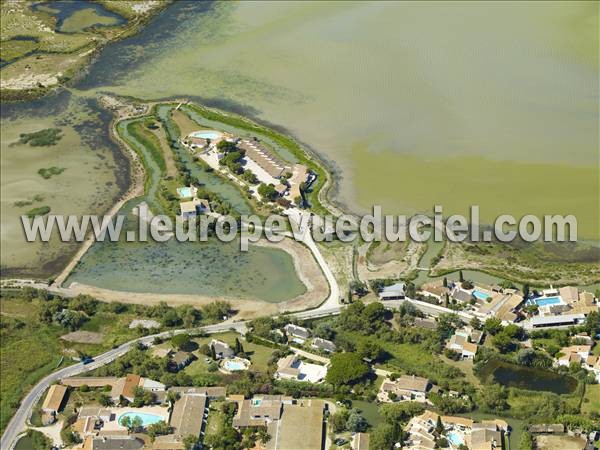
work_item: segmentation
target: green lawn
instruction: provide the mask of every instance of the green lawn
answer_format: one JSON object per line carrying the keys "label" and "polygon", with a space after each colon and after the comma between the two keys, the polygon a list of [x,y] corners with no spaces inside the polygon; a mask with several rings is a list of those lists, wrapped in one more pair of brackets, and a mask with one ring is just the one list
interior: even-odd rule
{"label": "green lawn", "polygon": [[2,326],[0,330],[0,370],[2,378],[0,385],[0,433],[4,429],[25,393],[42,378],[60,367],[74,363],[71,356],[76,356],[78,351],[94,355],[110,349],[116,344],[124,342],[136,336],[136,331],[127,329],[132,316],[127,314],[99,313],[83,326],[83,330],[101,332],[105,334],[104,343],[95,345],[67,342],[59,338],[70,331],[61,327],[40,322],[38,318],[40,300],[28,301],[2,297],[0,322]]}
{"label": "green lawn", "polygon": [[586,390],[581,407],[581,413],[589,415],[591,412],[600,413],[600,384],[594,384],[592,385],[586,385]]}
{"label": "green lawn", "polygon": [[224,402],[220,401],[211,401],[209,405],[209,412],[208,419],[205,432],[207,436],[215,434],[220,428],[225,419],[225,415],[222,413],[221,408]]}
{"label": "green lawn", "polygon": [[[274,351],[274,349],[253,343],[246,342],[239,334],[230,331],[225,333],[215,334],[208,337],[193,339],[200,346],[204,344],[210,344],[213,338],[228,343],[233,349],[236,337],[242,342],[243,348],[251,362],[251,370],[263,372],[266,372],[268,368],[268,361]],[[205,355],[200,354],[196,351],[195,353],[199,360],[193,362],[186,370],[191,375],[198,373],[202,368],[206,369],[207,363],[204,361]]]}

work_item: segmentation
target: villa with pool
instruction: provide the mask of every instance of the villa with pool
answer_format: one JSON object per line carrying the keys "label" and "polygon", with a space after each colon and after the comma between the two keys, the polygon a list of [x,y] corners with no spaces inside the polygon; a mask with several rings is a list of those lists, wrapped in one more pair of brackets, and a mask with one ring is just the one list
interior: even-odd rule
{"label": "villa with pool", "polygon": [[[438,448],[438,443],[443,438],[447,441],[449,448],[453,450],[458,450],[462,444],[472,450],[498,450],[503,448],[504,435],[508,433],[508,425],[504,420],[498,419],[475,422],[471,419],[463,417],[447,416],[441,416],[431,411],[425,411],[422,415],[414,417],[409,421],[404,430],[408,436],[404,442],[403,448],[409,450],[418,450]],[[437,430],[438,418],[441,420],[442,430]]]}

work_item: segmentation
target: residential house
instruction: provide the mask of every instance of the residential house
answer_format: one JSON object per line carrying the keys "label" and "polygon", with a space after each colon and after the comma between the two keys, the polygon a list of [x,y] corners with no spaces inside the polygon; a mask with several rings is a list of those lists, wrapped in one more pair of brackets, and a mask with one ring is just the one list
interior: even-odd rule
{"label": "residential house", "polygon": [[165,385],[159,382],[146,378],[141,377],[135,374],[130,374],[125,377],[119,378],[115,384],[112,387],[110,396],[114,403],[120,403],[121,396],[130,402],[134,400],[136,388],[142,388],[145,390],[155,393],[165,392]]}
{"label": "residential house", "polygon": [[455,351],[459,353],[463,359],[473,359],[477,352],[478,346],[474,343],[468,342],[468,339],[463,336],[458,334],[454,334],[450,339],[446,345],[446,348]]}
{"label": "residential house", "polygon": [[318,338],[313,339],[313,341],[311,345],[311,347],[319,350],[327,352],[332,353],[336,351],[336,345],[331,341],[320,338],[316,337]]}
{"label": "residential house", "polygon": [[195,217],[202,212],[207,214],[211,212],[209,202],[205,199],[201,199],[195,198],[190,201],[186,201],[180,202],[180,206],[181,216],[184,219],[189,219]]}
{"label": "residential house", "polygon": [[311,336],[310,330],[306,328],[290,323],[285,326],[284,330],[289,340],[291,340],[297,343],[302,344]]}
{"label": "residential house", "polygon": [[233,357],[235,354],[234,350],[230,348],[228,344],[219,340],[213,339],[210,345],[214,349],[215,353],[217,359],[225,359]]}
{"label": "residential house", "polygon": [[277,363],[277,370],[274,376],[279,379],[283,379],[305,381],[316,383],[323,381],[327,373],[327,367],[315,364],[302,362],[296,355],[292,354],[280,359]]}
{"label": "residential house", "polygon": [[59,410],[61,409],[67,393],[67,387],[59,384],[55,384],[50,387],[42,405],[42,412],[49,415],[56,415]]}
{"label": "residential house", "polygon": [[389,286],[385,286],[378,294],[380,300],[386,300],[405,299],[405,292],[406,284],[403,282],[399,282]]}
{"label": "residential house", "polygon": [[572,345],[574,346],[565,347],[560,350],[560,354],[563,354],[557,359],[556,364],[559,366],[568,366],[572,363],[580,364],[586,361],[591,351],[591,345]]}
{"label": "residential house", "polygon": [[320,450],[322,446],[324,401],[318,399],[300,400],[296,401],[291,397],[276,395],[269,395],[255,396],[251,399],[246,399],[242,396],[230,396],[231,400],[238,403],[238,408],[232,422],[233,427],[240,429],[251,427],[265,427],[271,438],[266,445],[266,450]]}
{"label": "residential house", "polygon": [[415,317],[413,326],[431,330],[435,330],[437,328],[437,324],[435,320],[434,319],[424,318],[416,318]]}
{"label": "residential house", "polygon": [[170,365],[173,370],[177,371],[181,370],[191,363],[194,358],[193,354],[188,352],[182,351],[178,351],[170,357]]}
{"label": "residential house", "polygon": [[280,419],[284,402],[291,404],[294,400],[290,397],[286,397],[279,395],[268,395],[256,396],[251,399],[246,399],[242,396],[235,395],[229,398],[238,403],[238,408],[236,414],[233,419],[232,424],[234,428],[242,428],[260,426],[265,426],[272,421]]}
{"label": "residential house", "polygon": [[427,394],[431,387],[431,384],[429,380],[425,378],[408,375],[403,375],[395,380],[385,379],[381,386],[377,398],[382,402],[405,401],[411,401],[426,402]]}
{"label": "residential house", "polygon": [[170,417],[169,424],[173,429],[173,433],[166,435],[156,437],[153,446],[153,450],[176,450],[185,448],[183,441],[186,436],[190,436],[199,437],[208,416],[207,407],[207,396],[200,393],[183,393],[175,403]]}

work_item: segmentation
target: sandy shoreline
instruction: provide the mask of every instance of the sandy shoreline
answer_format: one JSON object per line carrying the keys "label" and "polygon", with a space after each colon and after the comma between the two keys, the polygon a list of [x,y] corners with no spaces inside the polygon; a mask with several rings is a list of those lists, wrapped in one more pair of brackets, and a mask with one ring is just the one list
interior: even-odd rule
{"label": "sandy shoreline", "polygon": [[115,301],[132,304],[156,304],[160,302],[165,302],[171,306],[190,305],[198,307],[217,301],[228,301],[237,312],[236,319],[244,319],[314,308],[324,301],[328,294],[329,288],[325,277],[309,250],[301,244],[290,239],[286,239],[279,243],[272,243],[264,239],[256,243],[260,246],[275,248],[285,251],[292,257],[297,275],[306,287],[306,292],[292,299],[278,303],[271,303],[258,299],[227,296],[216,296],[197,294],[166,294],[147,292],[130,292],[113,290],[74,282],[67,289],[74,294],[86,294],[107,302]]}

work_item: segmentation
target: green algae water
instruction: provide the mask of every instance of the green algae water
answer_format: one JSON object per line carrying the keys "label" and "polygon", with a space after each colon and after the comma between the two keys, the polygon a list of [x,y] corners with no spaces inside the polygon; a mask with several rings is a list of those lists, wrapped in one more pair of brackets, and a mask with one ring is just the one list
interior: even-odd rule
{"label": "green algae water", "polygon": [[65,284],[76,282],[118,291],[166,294],[182,294],[247,298],[276,303],[288,300],[304,293],[306,288],[296,276],[292,257],[284,251],[250,245],[248,252],[240,252],[238,242],[224,243],[212,239],[204,243],[178,242],[174,239],[164,243],[149,242],[145,243],[96,243],[88,252]]}
{"label": "green algae water", "polygon": [[491,220],[499,214],[576,214],[581,237],[598,238],[600,174],[598,135],[598,2],[553,2],[287,2],[285,8],[276,3],[237,2],[195,5],[191,2],[177,2],[137,36],[107,48],[78,88],[92,91],[100,89],[149,99],[173,96],[191,96],[218,107],[254,117],[285,128],[315,150],[337,170],[335,199],[354,212],[364,212],[377,203],[390,213],[430,213],[434,204],[444,205],[445,214],[464,213],[470,204],[480,204],[483,220]]}

